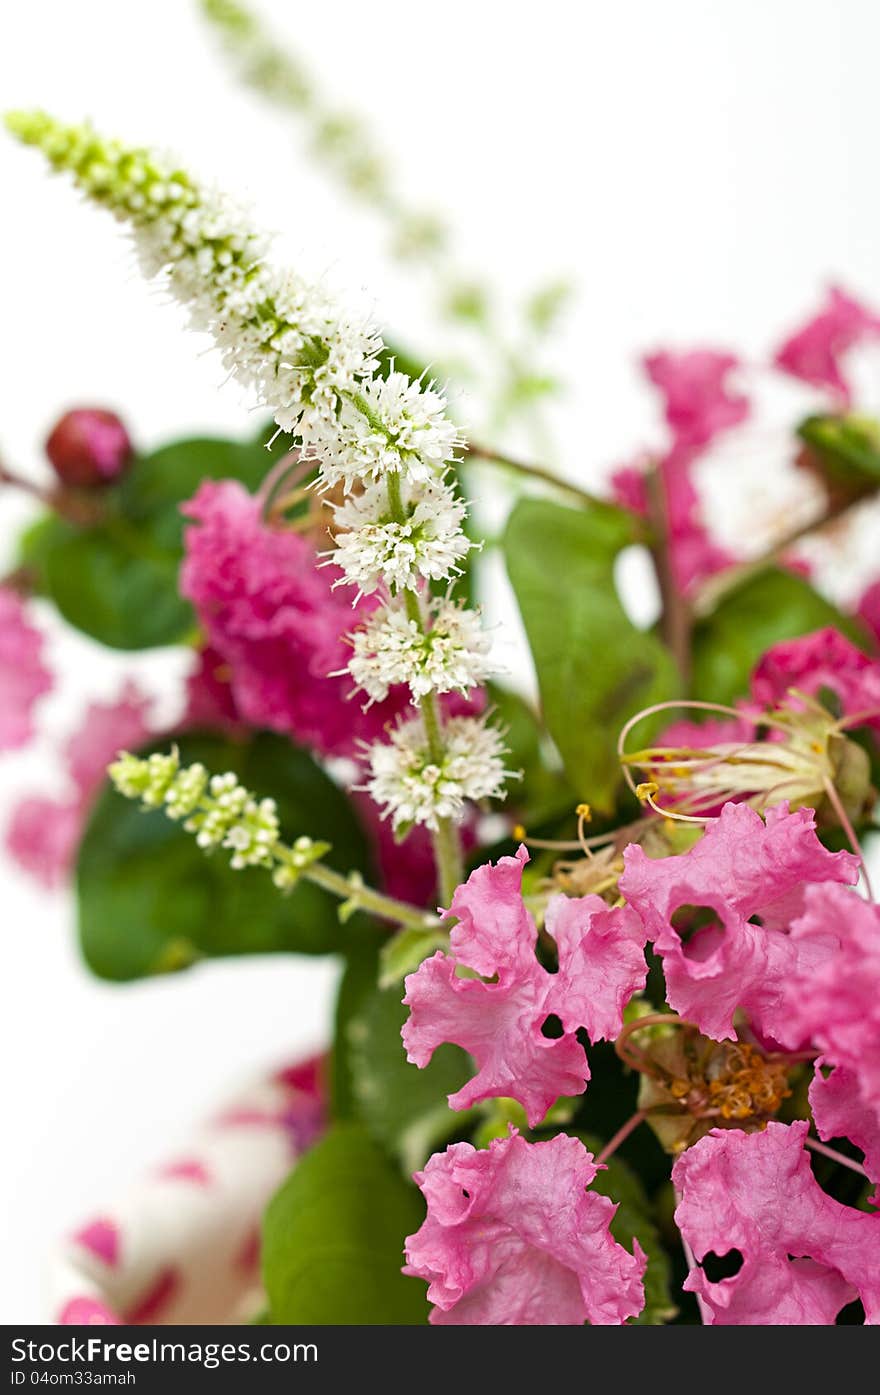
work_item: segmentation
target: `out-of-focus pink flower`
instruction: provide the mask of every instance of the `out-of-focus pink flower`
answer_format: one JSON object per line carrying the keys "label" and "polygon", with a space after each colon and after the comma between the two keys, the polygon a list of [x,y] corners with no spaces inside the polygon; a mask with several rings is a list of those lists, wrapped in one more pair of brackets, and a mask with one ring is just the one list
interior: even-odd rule
{"label": "out-of-focus pink flower", "polygon": [[233,730],[242,725],[243,720],[236,707],[231,684],[231,671],[222,656],[208,645],[197,652],[195,666],[186,679],[186,706],[181,722],[182,728],[201,728],[209,730]]}
{"label": "out-of-focus pink flower", "polygon": [[[815,1125],[820,1137],[826,1140],[841,1138],[849,1139],[864,1154],[864,1167],[869,1178],[876,1183],[880,1182],[880,1105],[867,1103],[863,1096],[859,1077],[853,1070],[839,1066],[834,1068],[827,1077],[823,1077],[820,1062],[809,1090],[809,1099]],[[880,1205],[880,1187],[872,1200]]]}
{"label": "out-of-focus pink flower", "polygon": [[857,609],[858,616],[874,637],[880,644],[880,579],[867,589],[860,600]]}
{"label": "out-of-focus pink flower", "polygon": [[17,748],[25,744],[33,733],[33,708],[37,699],[52,687],[50,674],[42,659],[43,640],[41,634],[27,619],[24,606],[19,596],[9,588],[0,588],[0,750]]}
{"label": "out-of-focus pink flower", "polygon": [[683,352],[661,351],[645,357],[642,362],[648,378],[662,393],[665,405],[664,415],[677,444],[703,448],[722,432],[739,424],[749,415],[749,402],[746,396],[730,387],[729,380],[739,366],[739,359],[733,354],[715,350],[694,350]]}
{"label": "out-of-focus pink flower", "polygon": [[711,717],[703,722],[680,720],[669,725],[657,738],[655,744],[659,746],[703,750],[711,746],[749,742],[755,740],[755,727],[744,714],[741,718],[723,718]]}
{"label": "out-of-focus pink flower", "polygon": [[79,408],[66,412],[56,424],[46,442],[46,453],[59,478],[67,485],[83,488],[92,488],[114,482],[124,473],[132,458],[133,448],[126,427],[116,414],[105,409]]}
{"label": "out-of-focus pink flower", "polygon": [[65,761],[74,789],[69,797],[57,800],[35,797],[25,799],[14,810],[6,836],[7,846],[19,865],[48,887],[53,888],[65,882],[73,863],[89,808],[104,780],[107,766],[123,750],[141,746],[149,735],[147,716],[149,702],[132,683],[126,683],[116,703],[89,705],[81,728],[69,738],[65,751]]}
{"label": "out-of-focus pink flower", "polygon": [[433,1156],[414,1178],[426,1198],[428,1214],[420,1230],[406,1239],[406,1274],[428,1281],[432,1324],[454,1325],[620,1325],[644,1307],[643,1278],[646,1260],[637,1240],[631,1254],[613,1239],[608,1228],[617,1207],[607,1198],[587,1191],[599,1170],[581,1141],[561,1134],[546,1142],[529,1143],[515,1132],[482,1151],[460,1142]]}
{"label": "out-of-focus pink flower", "polygon": [[[641,917],[648,936],[663,959],[669,1005],[715,1040],[734,1039],[733,1016],[738,1007],[745,1011],[758,1031],[783,1041],[791,1019],[785,989],[805,956],[814,955],[786,932],[790,924],[804,909],[806,888],[810,883],[827,881],[854,882],[858,876],[858,860],[848,852],[829,853],[816,837],[814,812],[804,808],[790,814],[786,803],[767,810],[766,822],[748,805],[728,803],[692,849],[676,856],[652,859],[636,844],[625,849],[620,891]],[[684,944],[673,919],[682,908],[710,910],[711,923],[695,930]]]}
{"label": "out-of-focus pink flower", "polygon": [[[438,951],[406,979],[406,1003],[411,1013],[401,1032],[409,1060],[423,1068],[441,1043],[456,1042],[474,1057],[478,1073],[449,1099],[451,1107],[461,1109],[490,1097],[507,1096],[521,1101],[531,1126],[537,1125],[557,1096],[581,1094],[589,1078],[589,1066],[574,1031],[584,1025],[593,1040],[619,1032],[624,1005],[645,982],[644,935],[637,918],[625,909],[611,910],[599,897],[555,898],[548,908],[547,927],[558,939],[559,973],[550,975],[536,959],[537,930],[521,894],[522,867],[529,857],[522,847],[517,855],[478,867],[456,892],[449,912],[458,919],[450,935],[451,955]],[[562,1036],[546,1037],[542,1029],[554,1014],[564,1022]],[[459,978],[458,965],[466,966],[482,978]]]}
{"label": "out-of-focus pink flower", "polygon": [[835,286],[829,290],[824,307],[799,330],[786,340],[775,354],[774,362],[783,371],[811,385],[831,391],[840,406],[847,408],[851,405],[852,393],[843,368],[843,359],[848,350],[864,340],[880,335],[880,317]]}
{"label": "out-of-focus pink flower", "polygon": [[747,1134],[738,1130],[713,1130],[680,1157],[673,1168],[673,1181],[681,1196],[674,1218],[699,1261],[711,1252],[721,1256],[737,1249],[743,1262],[736,1275],[712,1283],[700,1267],[691,1272],[683,1287],[701,1296],[715,1325],[832,1325],[843,1306],[860,1297],[868,1325],[880,1323],[880,1217],[845,1207],[825,1194],[815,1180],[803,1142],[809,1125],[801,1121],[788,1125],[770,1121],[764,1131]]}
{"label": "out-of-focus pink flower", "polygon": [[787,992],[788,1033],[785,1040],[791,1046],[812,1042],[832,1064],[850,1069],[856,1077],[865,1103],[880,1112],[880,931],[880,908],[852,892],[826,885],[809,888],[801,915],[791,926],[791,940],[799,950],[797,972],[790,977]]}
{"label": "out-of-focus pink flower", "polygon": [[753,673],[751,687],[755,701],[766,707],[788,700],[789,689],[793,688],[813,697],[826,688],[837,695],[844,716],[851,717],[864,713],[872,713],[863,724],[880,731],[880,662],[865,654],[832,626],[776,645],[764,654]]}
{"label": "out-of-focus pink flower", "polygon": [[379,739],[385,726],[409,703],[405,691],[364,711],[359,698],[349,699],[352,687],[350,678],[328,676],[345,668],[351,652],[345,638],[377,602],[364,597],[355,605],[332,585],[339,575],[335,567],[322,567],[309,540],[289,530],[270,527],[260,518],[260,502],[235,481],[205,482],[183,510],[196,523],[185,531],[186,554],[181,573],[181,592],[194,604],[211,646],[229,666],[234,704],[249,724],[278,730],[326,755],[353,754],[359,742]]}

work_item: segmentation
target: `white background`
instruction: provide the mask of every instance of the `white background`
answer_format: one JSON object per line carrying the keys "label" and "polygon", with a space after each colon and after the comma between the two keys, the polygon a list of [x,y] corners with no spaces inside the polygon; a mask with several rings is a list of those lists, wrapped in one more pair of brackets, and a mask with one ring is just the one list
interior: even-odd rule
{"label": "white background", "polygon": [[[260,9],[306,58],[341,105],[363,112],[414,200],[444,211],[459,232],[463,261],[490,273],[514,299],[558,271],[575,275],[581,294],[553,357],[572,385],[556,416],[560,467],[589,481],[632,452],[650,428],[653,410],[632,369],[636,351],[664,342],[729,344],[758,359],[814,302],[830,277],[879,304],[876,60],[880,45],[880,8],[870,0],[666,0],[570,3],[400,3],[302,5],[263,0]],[[216,964],[177,978],[120,989],[93,982],[77,961],[70,899],[37,890],[6,861],[0,905],[4,1048],[3,1242],[0,1319],[42,1319],[41,1270],[52,1241],[162,1154],[225,1089],[325,1036],[334,973],[327,963],[285,960]],[[4,106],[42,105],[72,120],[87,114],[109,133],[174,149],[191,167],[255,202],[260,222],[284,230],[285,254],[358,296],[367,288],[381,318],[430,354],[433,341],[420,287],[384,262],[382,236],[307,161],[294,131],[236,85],[190,0],[121,4],[116,0],[35,0],[3,8],[0,89]],[[41,440],[60,408],[83,401],[117,406],[145,447],[183,431],[243,429],[247,405],[233,386],[218,391],[218,364],[178,330],[179,316],[140,282],[118,229],[45,174],[38,156],[0,138],[2,300],[0,450],[10,465],[39,478]],[[121,661],[53,627],[52,661],[65,672],[64,689],[44,704],[43,732],[35,748],[3,763],[2,817],[20,794],[57,785],[54,745],[75,724],[84,700],[116,690]],[[133,666],[168,700],[177,657],[153,654]],[[26,505],[1,497],[0,546],[7,555]]]}

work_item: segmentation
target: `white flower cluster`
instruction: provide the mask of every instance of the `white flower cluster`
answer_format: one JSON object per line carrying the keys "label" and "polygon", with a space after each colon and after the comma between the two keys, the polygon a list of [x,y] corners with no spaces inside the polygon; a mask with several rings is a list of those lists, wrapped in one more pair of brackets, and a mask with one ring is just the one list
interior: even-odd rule
{"label": "white flower cluster", "polygon": [[253,865],[272,868],[274,881],[282,890],[290,889],[304,870],[323,856],[329,846],[302,836],[289,848],[280,841],[280,831],[275,801],[268,798],[258,800],[231,772],[211,776],[200,762],[181,768],[176,747],[168,754],[155,753],[144,759],[123,751],[108,772],[117,790],[127,798],[139,799],[145,808],[163,808],[170,818],[183,821],[183,828],[195,835],[198,846],[207,851],[220,847],[232,853],[230,864],[237,871]]}
{"label": "white flower cluster", "polygon": [[[265,260],[266,244],[229,200],[200,186],[168,160],[101,139],[90,127],[66,127],[43,113],[15,113],[6,122],[22,141],[40,147],[56,169],[70,173],[81,188],[131,226],[144,269],[150,274],[165,272],[172,292],[188,308],[193,326],[214,336],[230,374],[254,389],[281,428],[298,436],[303,457],[317,460],[320,485],[357,493],[337,509],[335,561],[359,592],[385,591],[386,604],[356,637],[349,671],[371,700],[385,698],[391,685],[407,682],[414,700],[432,706],[426,717],[433,759],[418,776],[419,798],[400,793],[403,822],[435,823],[460,813],[463,788],[500,792],[500,777],[438,775],[467,761],[461,742],[473,736],[475,770],[500,760],[500,741],[484,724],[442,726],[434,695],[469,688],[488,677],[487,645],[476,614],[446,600],[426,603],[419,589],[455,576],[471,545],[462,530],[466,509],[446,478],[463,443],[435,386],[395,370],[380,373],[381,339],[371,326],[342,317],[326,295],[293,275],[276,272]],[[237,866],[260,860],[277,833],[269,804],[250,806],[231,784],[216,795],[214,812],[192,814],[205,847],[220,842],[234,852]],[[407,723],[391,736],[389,760],[413,746],[413,727]],[[386,783],[385,803],[394,803],[390,784]]]}
{"label": "white flower cluster", "polygon": [[358,587],[359,593],[372,594],[383,582],[393,590],[416,589],[422,581],[441,580],[460,573],[460,565],[473,545],[461,529],[467,508],[447,482],[434,480],[423,483],[406,483],[401,489],[402,522],[392,516],[386,485],[382,482],[370,484],[361,494],[353,495],[335,507],[335,548],[327,555],[344,573],[336,585],[348,582]]}
{"label": "white flower cluster", "polygon": [[405,596],[398,596],[387,605],[376,610],[363,627],[351,636],[354,652],[347,669],[357,685],[366,692],[371,701],[383,701],[394,684],[408,683],[414,702],[431,693],[464,692],[486,680],[494,670],[488,659],[489,641],[481,626],[479,614],[447,598],[432,602],[428,608],[431,619],[429,628],[409,614]]}
{"label": "white flower cluster", "polygon": [[391,732],[389,743],[376,743],[369,752],[371,775],[366,787],[382,808],[383,817],[390,817],[397,831],[404,832],[411,824],[420,823],[435,831],[442,819],[460,820],[466,801],[503,797],[505,780],[515,774],[504,767],[504,749],[501,734],[482,717],[459,717],[448,720],[444,728],[444,752],[439,762],[433,759],[422,720],[418,718],[401,724]]}

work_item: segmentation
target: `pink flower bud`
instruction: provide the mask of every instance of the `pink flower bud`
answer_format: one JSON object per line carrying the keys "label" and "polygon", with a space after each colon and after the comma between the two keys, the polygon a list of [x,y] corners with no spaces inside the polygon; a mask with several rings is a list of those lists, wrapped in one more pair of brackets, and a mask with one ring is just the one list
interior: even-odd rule
{"label": "pink flower bud", "polygon": [[46,454],[63,484],[75,487],[92,488],[112,483],[122,476],[132,457],[133,449],[127,430],[119,418],[110,411],[92,408],[80,408],[69,411],[59,419],[46,441]]}

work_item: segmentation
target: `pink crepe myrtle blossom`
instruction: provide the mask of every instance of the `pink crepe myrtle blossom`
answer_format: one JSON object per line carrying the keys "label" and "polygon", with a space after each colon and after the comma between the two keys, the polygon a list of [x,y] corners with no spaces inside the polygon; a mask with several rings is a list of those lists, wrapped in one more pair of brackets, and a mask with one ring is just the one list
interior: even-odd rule
{"label": "pink crepe myrtle blossom", "polygon": [[[872,1119],[880,1121],[880,996],[876,990],[880,979],[880,908],[856,894],[828,884],[809,888],[801,916],[791,925],[791,939],[798,951],[797,966],[787,985],[788,1045],[813,1044],[828,1062],[848,1073],[840,1080],[815,1087],[824,1127],[829,1123],[828,1108],[837,1112],[843,1098],[852,1095],[851,1082],[856,1083],[864,1117],[856,1126],[870,1140]],[[854,1100],[849,1107],[850,1118],[856,1119]],[[867,1147],[853,1135],[847,1134],[859,1147]]]}
{"label": "pink crepe myrtle blossom", "polygon": [[[848,1067],[836,1066],[826,1077],[823,1073],[824,1062],[820,1058],[809,1092],[809,1100],[816,1129],[822,1139],[846,1138],[862,1151],[864,1171],[872,1182],[880,1183],[880,1105],[867,1101],[862,1093],[859,1075]],[[875,1205],[880,1205],[880,1186],[872,1198]]]}
{"label": "pink crepe myrtle blossom", "polygon": [[[768,809],[765,820],[746,804],[728,803],[708,826],[698,843],[685,854],[652,859],[636,844],[624,850],[625,871],[620,880],[620,891],[641,917],[647,936],[663,960],[669,1005],[708,1036],[719,1040],[735,1038],[733,1019],[738,1007],[746,1013],[757,1030],[781,1041],[789,1021],[786,987],[807,953],[787,930],[804,908],[807,885],[827,881],[854,882],[858,876],[858,860],[848,852],[829,853],[816,837],[814,812],[805,808],[790,813],[786,803]],[[697,928],[684,943],[676,925],[677,913],[686,908],[710,911],[711,923]]]}
{"label": "pink crepe myrtle blossom", "polygon": [[580,1140],[561,1134],[546,1142],[529,1143],[514,1131],[507,1138],[495,1139],[485,1151],[460,1142],[431,1157],[424,1170],[414,1176],[427,1201],[428,1214],[420,1230],[406,1239],[406,1274],[428,1281],[433,1325],[617,1325],[639,1313],[644,1305],[643,1277],[647,1258],[636,1240],[631,1254],[613,1239],[608,1228],[617,1208],[608,1198],[587,1191],[599,1168]]}
{"label": "pink crepe myrtle blossom", "polygon": [[661,351],[645,356],[643,364],[647,377],[664,397],[664,415],[676,445],[703,448],[723,432],[742,423],[749,414],[749,402],[746,396],[730,386],[730,378],[740,366],[739,359],[729,352],[705,349],[681,352]]}
{"label": "pink crepe myrtle blossom", "polygon": [[880,317],[838,288],[830,287],[824,305],[817,314],[783,343],[774,356],[775,365],[785,372],[813,386],[827,390],[841,407],[849,408],[852,401],[852,390],[844,371],[844,357],[851,348],[868,339],[880,336]]}
{"label": "pink crepe myrtle blossom", "polygon": [[874,639],[876,644],[880,644],[880,579],[868,587],[860,599],[857,608],[858,617],[870,632]]}
{"label": "pink crepe myrtle blossom", "polygon": [[867,1325],[880,1324],[880,1214],[866,1214],[838,1203],[822,1191],[813,1175],[804,1143],[809,1124],[801,1120],[790,1125],[771,1121],[762,1132],[715,1129],[687,1150],[673,1165],[673,1183],[681,1198],[674,1216],[698,1262],[711,1253],[722,1256],[735,1249],[743,1257],[740,1269],[732,1276],[712,1283],[702,1268],[694,1268],[683,1286],[700,1297],[711,1325],[832,1325],[844,1305],[861,1298]]}
{"label": "pink crepe myrtle blossom", "polygon": [[33,709],[38,699],[51,688],[53,682],[42,658],[43,638],[27,617],[25,607],[20,597],[8,588],[0,586],[0,751],[22,747],[33,735]]}
{"label": "pink crepe myrtle blossom", "polygon": [[141,746],[149,735],[147,716],[149,701],[133,683],[126,683],[115,702],[90,704],[80,728],[69,738],[63,753],[72,788],[69,796],[59,799],[36,797],[25,798],[15,809],[5,838],[9,851],[22,868],[51,889],[63,884],[70,872],[90,807],[105,778],[107,766],[121,750]]}
{"label": "pink crepe myrtle blossom", "polygon": [[260,516],[260,502],[235,481],[205,482],[183,510],[195,523],[185,530],[185,557],[181,573],[181,593],[193,602],[212,649],[228,664],[234,705],[248,723],[282,732],[328,756],[354,754],[359,743],[380,739],[387,723],[407,704],[408,694],[395,695],[364,712],[358,699],[350,700],[351,680],[328,675],[345,667],[350,651],[345,635],[376,606],[373,598],[362,598],[354,605],[334,589],[336,568],[318,566],[314,547],[304,536],[266,524]]}
{"label": "pink crepe myrtle blossom", "polygon": [[823,689],[831,690],[839,700],[842,716],[851,718],[866,714],[863,724],[880,732],[880,662],[866,654],[832,626],[774,645],[763,655],[752,676],[751,689],[754,700],[765,707],[782,703],[797,706],[797,699],[789,690],[795,689],[809,696],[818,696]]}
{"label": "pink crepe myrtle blossom", "polygon": [[[518,1099],[534,1127],[558,1096],[583,1093],[591,1073],[575,1031],[583,1025],[592,1040],[617,1035],[626,1003],[645,983],[644,935],[637,917],[625,908],[610,909],[598,896],[553,898],[547,910],[547,930],[557,941],[559,972],[551,975],[536,959],[537,928],[521,896],[522,869],[529,856],[522,847],[516,855],[479,867],[456,892],[449,912],[457,918],[450,937],[450,954],[438,951],[407,978],[405,1003],[411,1012],[401,1032],[409,1061],[424,1068],[441,1042],[456,1042],[474,1057],[478,1073],[448,1100],[458,1110],[488,1098],[504,1096]],[[562,1036],[548,1037],[542,1029],[554,1014],[562,1023]],[[465,966],[481,978],[459,978],[458,967]]]}

